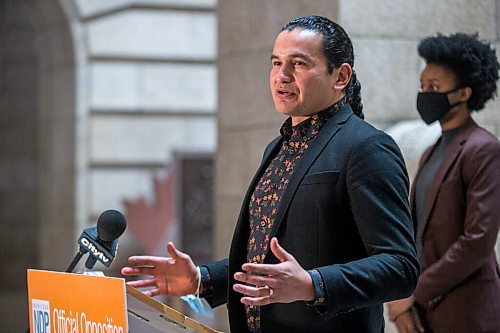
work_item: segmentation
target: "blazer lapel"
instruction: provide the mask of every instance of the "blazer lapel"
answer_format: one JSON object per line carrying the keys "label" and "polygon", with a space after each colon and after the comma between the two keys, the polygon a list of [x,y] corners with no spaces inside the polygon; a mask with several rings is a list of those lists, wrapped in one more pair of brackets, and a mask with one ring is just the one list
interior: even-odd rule
{"label": "blazer lapel", "polygon": [[283,140],[281,136],[277,136],[268,146],[264,154],[262,161],[249,186],[243,200],[240,210],[240,212],[235,229],[231,246],[230,267],[234,263],[238,263],[242,260],[246,259],[236,258],[246,253],[246,249],[250,228],[248,218],[248,208],[251,196],[257,183],[269,164],[272,157],[276,155],[277,152],[280,148]]}
{"label": "blazer lapel", "polygon": [[331,139],[340,130],[342,125],[354,114],[348,104],[339,110],[324,126],[319,132],[314,140],[304,154],[299,163],[298,163],[294,172],[279,204],[274,223],[271,230],[271,238],[275,235],[281,224],[292,200],[302,180],[307,172]]}
{"label": "blazer lapel", "polygon": [[[432,185],[429,191],[424,211],[424,217],[423,221],[425,230],[427,224],[435,205],[436,198],[444,180],[454,162],[455,162],[461,151],[464,143],[469,135],[469,129],[476,124],[474,122],[471,118],[459,131],[451,143],[444,156],[443,161],[439,167]],[[430,152],[427,157],[427,160],[430,156]]]}

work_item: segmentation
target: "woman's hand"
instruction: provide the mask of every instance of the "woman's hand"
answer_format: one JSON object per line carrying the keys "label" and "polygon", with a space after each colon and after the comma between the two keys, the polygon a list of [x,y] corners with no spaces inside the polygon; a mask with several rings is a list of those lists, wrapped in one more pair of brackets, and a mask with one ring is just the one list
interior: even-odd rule
{"label": "woman's hand", "polygon": [[424,330],[418,321],[419,320],[415,320],[414,315],[414,314],[411,308],[409,310],[398,316],[394,321],[396,326],[399,333],[422,333],[425,331]]}

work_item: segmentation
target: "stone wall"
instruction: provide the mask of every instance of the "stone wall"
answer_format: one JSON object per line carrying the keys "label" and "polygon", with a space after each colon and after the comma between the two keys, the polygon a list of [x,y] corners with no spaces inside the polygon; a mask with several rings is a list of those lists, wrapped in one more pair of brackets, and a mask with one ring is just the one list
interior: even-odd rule
{"label": "stone wall", "polygon": [[81,173],[83,190],[80,203],[87,222],[92,224],[100,211],[114,207],[121,210],[124,199],[143,197],[153,199],[152,176],[170,162],[174,151],[189,151],[214,152],[216,141],[217,75],[216,63],[217,49],[215,0],[196,0],[182,1],[162,0],[140,1],[120,0],[111,2],[76,0],[76,15],[81,27],[80,33],[85,43],[80,51],[82,56],[80,65],[85,78],[81,101],[84,105],[86,129],[82,133],[82,140],[78,142],[84,165]]}

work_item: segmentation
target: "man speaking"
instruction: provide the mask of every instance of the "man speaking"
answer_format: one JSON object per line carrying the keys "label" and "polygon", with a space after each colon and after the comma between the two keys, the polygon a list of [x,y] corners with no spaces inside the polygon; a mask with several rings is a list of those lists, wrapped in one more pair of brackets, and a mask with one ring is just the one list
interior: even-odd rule
{"label": "man speaking", "polygon": [[128,259],[135,266],[122,268],[123,275],[149,275],[153,277],[129,283],[137,288],[150,287],[146,294],[178,296],[197,292],[214,307],[227,302],[231,332],[384,332],[382,303],[410,295],[416,284],[419,269],[413,238],[413,230],[408,207],[408,180],[403,159],[397,146],[389,136],[363,121],[360,87],[353,69],[354,57],[352,44],[347,34],[338,24],[320,16],[309,16],[292,20],[284,25],[275,42],[271,56],[270,87],[276,110],[287,117],[278,136],[265,149],[262,162],[248,188],[236,226],[228,258],[205,266],[196,267],[190,257],[176,249],[172,243],[167,244],[168,257],[135,256]]}

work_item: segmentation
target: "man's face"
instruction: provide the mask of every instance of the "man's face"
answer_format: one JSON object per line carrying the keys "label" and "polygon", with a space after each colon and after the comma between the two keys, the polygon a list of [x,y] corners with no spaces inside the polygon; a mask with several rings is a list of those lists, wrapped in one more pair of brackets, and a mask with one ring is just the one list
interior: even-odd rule
{"label": "man's face", "polygon": [[290,31],[286,30],[281,32],[276,39],[271,57],[272,67],[270,74],[270,85],[273,99],[277,112],[292,117],[292,122],[296,124],[310,116],[326,108],[335,102],[344,94],[334,87],[338,77],[338,71],[334,70],[332,74],[328,73],[327,59],[323,52],[323,35],[307,30],[295,29]]}

